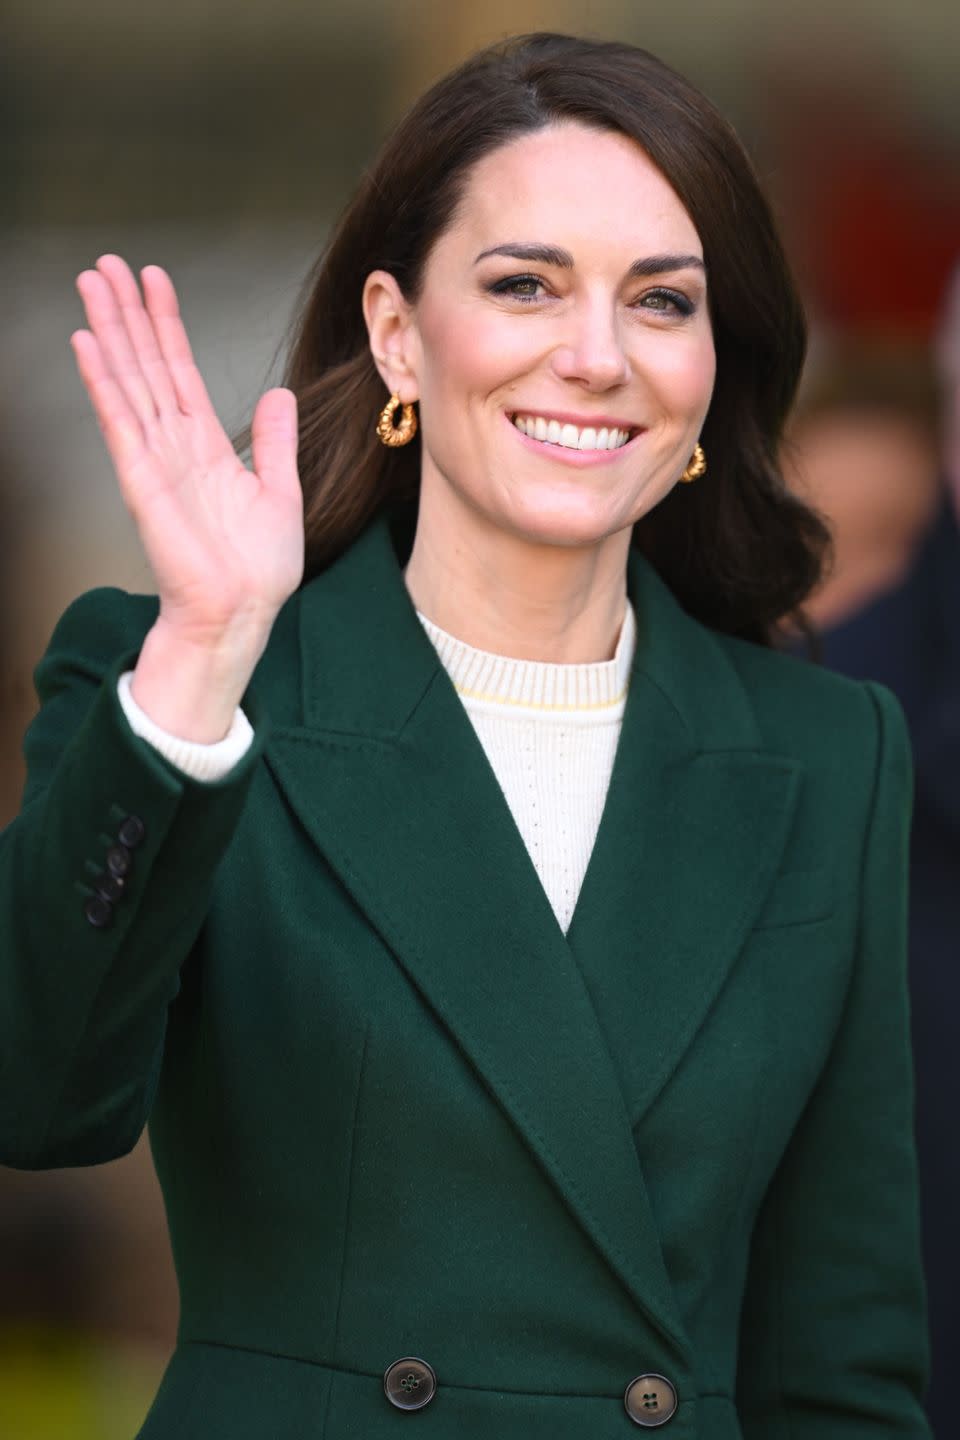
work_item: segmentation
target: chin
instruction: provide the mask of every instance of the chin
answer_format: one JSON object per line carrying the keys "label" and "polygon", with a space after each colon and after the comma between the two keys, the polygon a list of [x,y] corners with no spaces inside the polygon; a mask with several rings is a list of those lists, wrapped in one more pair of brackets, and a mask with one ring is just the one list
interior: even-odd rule
{"label": "chin", "polygon": [[628,507],[610,505],[595,493],[568,493],[562,495],[554,493],[546,497],[528,493],[511,505],[508,513],[488,514],[490,520],[500,528],[531,544],[564,547],[587,547],[596,546],[613,536],[631,529],[634,522],[632,511]]}
{"label": "chin", "polygon": [[508,522],[505,518],[501,527],[528,543],[535,545],[584,548],[596,546],[626,529],[632,529],[632,521],[614,520],[608,517],[600,517],[593,513],[569,508],[565,510],[529,511],[511,516]]}

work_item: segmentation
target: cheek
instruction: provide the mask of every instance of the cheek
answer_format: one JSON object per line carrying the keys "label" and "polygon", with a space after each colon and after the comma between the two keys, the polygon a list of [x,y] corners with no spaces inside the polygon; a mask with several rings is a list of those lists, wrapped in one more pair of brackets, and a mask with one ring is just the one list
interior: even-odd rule
{"label": "cheek", "polygon": [[698,337],[670,336],[671,340],[683,340],[680,344],[641,345],[636,358],[637,369],[667,409],[693,413],[705,411],[712,393],[716,370],[715,352],[710,332]]}
{"label": "cheek", "polygon": [[427,323],[421,327],[421,357],[420,370],[422,397],[435,405],[470,402],[471,397],[483,401],[495,392],[508,393],[510,384],[535,369],[542,347],[531,325],[504,325],[501,317],[469,309],[439,322]]}

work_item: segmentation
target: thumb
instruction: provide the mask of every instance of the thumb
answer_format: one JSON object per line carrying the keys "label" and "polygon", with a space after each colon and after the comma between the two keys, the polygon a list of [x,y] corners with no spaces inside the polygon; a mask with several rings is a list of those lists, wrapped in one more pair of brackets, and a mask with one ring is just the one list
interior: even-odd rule
{"label": "thumb", "polygon": [[299,494],[299,481],[297,465],[298,431],[297,400],[293,392],[285,388],[275,388],[264,393],[256,405],[251,427],[253,469],[264,485],[279,491]]}

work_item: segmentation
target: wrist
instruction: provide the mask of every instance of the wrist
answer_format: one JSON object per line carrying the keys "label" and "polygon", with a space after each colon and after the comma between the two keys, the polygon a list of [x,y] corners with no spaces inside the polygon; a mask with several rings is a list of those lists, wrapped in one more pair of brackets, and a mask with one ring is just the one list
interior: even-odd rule
{"label": "wrist", "polygon": [[182,740],[205,744],[220,742],[226,736],[267,638],[262,630],[196,639],[159,620],[146,636],[131,681],[130,692],[137,705],[157,727]]}

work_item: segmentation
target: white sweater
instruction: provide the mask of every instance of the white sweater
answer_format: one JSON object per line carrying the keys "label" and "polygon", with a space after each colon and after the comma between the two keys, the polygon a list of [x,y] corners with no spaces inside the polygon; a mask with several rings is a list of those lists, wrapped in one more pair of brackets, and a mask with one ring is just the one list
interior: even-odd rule
{"label": "white sweater", "polygon": [[[564,933],[569,926],[599,826],[619,736],[636,640],[635,616],[628,603],[614,658],[603,662],[568,664],[517,660],[478,650],[451,636],[420,613],[419,618],[460,697],[487,756],[533,864]],[[217,779],[234,766],[252,742],[253,730],[239,706],[227,737],[210,745],[182,740],[157,727],[137,704],[131,693],[132,670],[119,676],[118,694],[131,728],[186,773],[203,782]]]}

